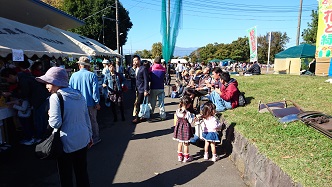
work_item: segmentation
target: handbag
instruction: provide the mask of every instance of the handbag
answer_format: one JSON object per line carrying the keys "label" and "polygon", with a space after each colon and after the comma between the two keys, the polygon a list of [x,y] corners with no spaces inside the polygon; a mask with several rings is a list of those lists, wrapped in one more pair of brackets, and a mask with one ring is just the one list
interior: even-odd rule
{"label": "handbag", "polygon": [[[53,133],[46,139],[42,142],[36,145],[35,152],[36,157],[40,159],[55,159],[59,157],[64,153],[63,149],[63,145],[61,140],[60,137],[60,132],[62,125],[61,125],[55,133]],[[58,92],[56,93],[59,99],[60,103],[61,114],[62,120],[63,122],[64,110],[64,102],[61,93]]]}
{"label": "handbag", "polygon": [[122,91],[125,92],[129,91],[128,90],[128,87],[125,85],[122,86]]}
{"label": "handbag", "polygon": [[149,97],[145,96],[143,102],[140,106],[140,110],[138,116],[138,117],[148,119],[150,118],[151,105],[148,102],[148,98]]}

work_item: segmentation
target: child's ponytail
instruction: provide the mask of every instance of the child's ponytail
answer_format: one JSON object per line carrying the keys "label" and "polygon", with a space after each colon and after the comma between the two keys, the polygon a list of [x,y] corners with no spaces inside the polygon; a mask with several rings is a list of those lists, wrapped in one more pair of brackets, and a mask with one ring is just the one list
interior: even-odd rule
{"label": "child's ponytail", "polygon": [[184,96],[180,99],[179,109],[180,108],[184,107],[182,106],[187,106],[187,105],[192,103],[192,101],[190,97],[186,95]]}
{"label": "child's ponytail", "polygon": [[205,119],[209,117],[212,116],[213,112],[214,109],[215,111],[216,107],[212,102],[208,102],[204,104],[202,110],[201,114],[203,115],[201,116],[204,120]]}

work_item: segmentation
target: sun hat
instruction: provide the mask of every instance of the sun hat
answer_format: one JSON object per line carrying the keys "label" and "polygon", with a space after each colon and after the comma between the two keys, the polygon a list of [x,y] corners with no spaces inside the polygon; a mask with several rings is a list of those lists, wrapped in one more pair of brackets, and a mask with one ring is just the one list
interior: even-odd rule
{"label": "sun hat", "polygon": [[68,81],[68,75],[65,69],[60,67],[51,67],[45,74],[45,75],[38,77],[36,77],[36,79],[38,82],[47,83],[57,86],[62,87],[67,87],[69,86]]}
{"label": "sun hat", "polygon": [[110,63],[109,60],[105,59],[102,61],[102,64],[109,64]]}
{"label": "sun hat", "polygon": [[76,62],[79,64],[84,65],[91,66],[90,61],[90,59],[86,56],[82,56],[78,59],[80,60]]}

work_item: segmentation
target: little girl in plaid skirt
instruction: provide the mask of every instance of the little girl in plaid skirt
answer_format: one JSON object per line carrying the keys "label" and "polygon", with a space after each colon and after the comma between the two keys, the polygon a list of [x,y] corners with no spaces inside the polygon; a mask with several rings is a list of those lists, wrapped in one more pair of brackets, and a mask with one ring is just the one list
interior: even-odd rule
{"label": "little girl in plaid skirt", "polygon": [[175,115],[177,119],[176,120],[176,124],[174,129],[173,140],[179,141],[178,142],[178,161],[183,162],[189,162],[193,160],[192,156],[189,155],[189,146],[190,138],[194,136],[192,131],[191,124],[194,119],[194,114],[192,114],[187,110],[190,106],[192,102],[191,98],[188,96],[183,96],[180,101],[179,109],[176,110],[176,114]]}

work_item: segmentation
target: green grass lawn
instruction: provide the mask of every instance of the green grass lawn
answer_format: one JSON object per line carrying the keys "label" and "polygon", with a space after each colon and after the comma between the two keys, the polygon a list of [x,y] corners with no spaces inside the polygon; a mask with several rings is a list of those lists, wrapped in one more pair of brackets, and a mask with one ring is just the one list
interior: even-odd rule
{"label": "green grass lawn", "polygon": [[332,140],[327,137],[318,131],[298,121],[285,124],[279,123],[277,118],[273,117],[270,113],[258,113],[258,104],[260,100],[264,103],[276,101],[280,101],[284,99],[294,101],[306,111],[318,111],[332,115],[332,84],[324,82],[328,77],[287,75],[271,75],[263,75],[246,77],[242,76],[232,76],[238,80],[240,90],[246,93],[245,96],[251,101],[247,106],[238,108],[224,112],[225,117],[229,123],[233,122],[236,123],[235,129],[244,136],[258,148],[261,153],[269,158],[296,181],[307,187],[319,187],[332,186]]}

